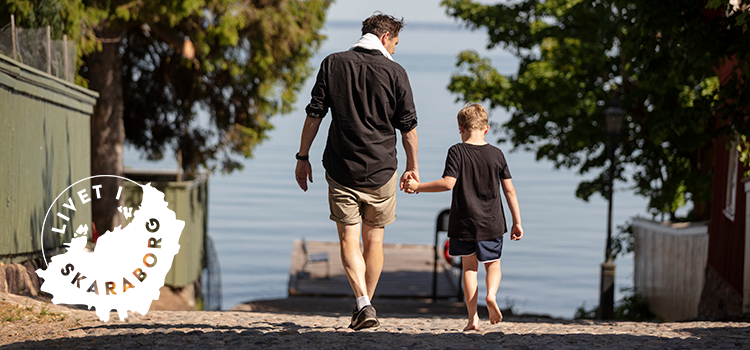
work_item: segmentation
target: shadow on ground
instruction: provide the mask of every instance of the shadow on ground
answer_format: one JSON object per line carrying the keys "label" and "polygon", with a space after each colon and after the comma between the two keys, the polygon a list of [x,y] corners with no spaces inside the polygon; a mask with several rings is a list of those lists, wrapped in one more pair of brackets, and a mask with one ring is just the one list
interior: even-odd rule
{"label": "shadow on ground", "polygon": [[[111,324],[92,327],[83,327],[72,330],[88,332],[118,330],[132,334],[94,336],[90,334],[84,338],[67,338],[17,343],[0,347],[2,349],[98,349],[102,348],[119,349],[147,348],[162,349],[245,348],[300,349],[449,349],[453,348],[472,349],[528,349],[549,348],[580,349],[597,348],[620,349],[659,349],[663,348],[682,349],[747,349],[750,327],[722,327],[699,329],[685,329],[694,337],[678,338],[622,334],[546,334],[542,332],[527,334],[506,333],[502,331],[480,333],[445,332],[434,334],[428,331],[413,330],[406,328],[395,331],[384,331],[338,332],[326,326],[301,326],[293,322],[275,323],[251,322],[246,326],[218,326],[207,324],[183,324],[176,326],[165,324]],[[196,329],[184,333],[181,329],[187,329]]]}
{"label": "shadow on ground", "polygon": [[[275,313],[332,316],[350,315],[354,307],[354,299],[349,297],[319,297],[291,296],[285,299],[257,300],[237,305],[229,311],[271,312]],[[455,301],[441,300],[433,303],[431,299],[409,299],[377,298],[372,301],[379,317],[408,317],[430,315],[465,317],[467,313],[464,303]],[[478,311],[480,317],[488,317],[487,307],[479,306]]]}

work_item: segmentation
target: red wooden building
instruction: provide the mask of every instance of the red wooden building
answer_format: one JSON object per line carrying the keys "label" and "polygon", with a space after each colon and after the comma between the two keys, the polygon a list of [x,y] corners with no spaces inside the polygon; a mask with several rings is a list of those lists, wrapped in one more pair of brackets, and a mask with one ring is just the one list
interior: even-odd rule
{"label": "red wooden building", "polygon": [[736,147],[729,149],[725,146],[732,143],[726,138],[718,140],[715,146],[715,158],[711,215],[709,227],[709,239],[705,283],[699,306],[699,315],[715,317],[729,315],[737,315],[742,313],[744,280],[749,271],[745,272],[746,242],[747,201],[743,175],[747,170],[739,160]]}
{"label": "red wooden building", "polygon": [[[748,214],[747,207],[747,198],[743,176],[748,169],[740,162],[737,148],[738,136],[719,138],[714,145],[714,172],[708,250],[705,283],[699,306],[699,314],[705,316],[714,316],[735,315],[743,313],[743,296],[744,294],[745,314],[750,303],[750,295],[745,295],[744,287],[746,276],[750,276],[750,272],[746,260],[750,260],[750,252],[746,245],[746,238],[750,233],[746,223]],[[736,61],[728,58],[718,70],[720,86],[727,82],[736,69]]]}

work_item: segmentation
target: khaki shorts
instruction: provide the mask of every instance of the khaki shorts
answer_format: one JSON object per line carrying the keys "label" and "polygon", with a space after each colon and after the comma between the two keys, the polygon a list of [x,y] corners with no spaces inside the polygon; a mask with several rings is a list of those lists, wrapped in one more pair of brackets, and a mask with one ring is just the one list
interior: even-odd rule
{"label": "khaki shorts", "polygon": [[329,195],[330,219],[335,222],[347,225],[357,224],[363,222],[372,227],[383,227],[395,221],[396,195],[396,191],[398,184],[398,177],[396,171],[393,176],[384,186],[376,188],[352,188],[341,185],[336,182],[326,173],[326,179],[329,185]]}

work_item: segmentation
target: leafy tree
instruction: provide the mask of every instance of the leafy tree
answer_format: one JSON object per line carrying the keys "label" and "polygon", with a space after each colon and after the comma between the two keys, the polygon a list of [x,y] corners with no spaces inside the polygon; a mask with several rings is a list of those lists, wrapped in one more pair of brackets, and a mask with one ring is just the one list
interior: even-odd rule
{"label": "leafy tree", "polygon": [[[78,41],[83,64],[80,69],[79,82],[100,93],[91,122],[92,175],[105,174],[123,175],[123,146],[126,140],[153,160],[161,159],[169,149],[179,150],[185,171],[192,173],[200,166],[229,172],[242,167],[235,156],[251,157],[254,146],[266,139],[266,132],[273,128],[269,116],[290,111],[304,80],[312,71],[307,60],[317,51],[324,37],[321,32],[330,0],[100,0],[59,0],[60,13],[69,37]],[[117,201],[112,198],[113,203],[104,203],[94,208],[93,217],[100,231],[119,225],[121,217],[116,210]],[[14,0],[0,6],[0,13],[14,13],[23,21],[26,14],[40,12],[39,4],[50,1]],[[199,121],[196,116],[202,111],[209,116],[209,121]],[[114,181],[105,188],[118,186],[120,181]]]}
{"label": "leafy tree", "polygon": [[[583,174],[598,172],[593,179],[579,183],[576,195],[587,201],[595,192],[607,197],[608,141],[603,132],[604,111],[615,97],[619,99],[626,114],[623,139],[616,143],[615,179],[633,181],[635,192],[648,198],[652,214],[667,213],[675,220],[675,211],[689,201],[693,203],[692,219],[707,219],[709,215],[714,141],[722,135],[749,135],[746,111],[732,101],[747,100],[747,79],[750,45],[742,27],[746,25],[743,11],[729,12],[728,0],[710,1],[717,11],[699,1],[654,2],[645,0],[614,0],[584,1],[580,0],[516,1],[503,4],[485,5],[466,0],[444,0],[447,13],[473,29],[486,29],[489,36],[488,48],[502,46],[520,59],[518,72],[503,76],[473,50],[459,53],[457,65],[461,70],[452,77],[448,89],[468,101],[488,101],[492,108],[504,108],[512,112],[511,119],[503,125],[513,146],[536,151],[536,158],[551,160],[556,167],[572,168]],[[720,80],[718,72],[728,64],[730,75]]]}
{"label": "leafy tree", "polygon": [[[18,13],[17,25],[23,28],[43,28],[49,25],[51,29],[52,39],[56,40],[63,36],[64,23],[60,12],[63,7],[58,0],[38,0],[16,1],[10,0],[5,6],[12,5],[16,10],[12,12]],[[7,12],[2,11],[3,18],[2,23],[9,21]]]}

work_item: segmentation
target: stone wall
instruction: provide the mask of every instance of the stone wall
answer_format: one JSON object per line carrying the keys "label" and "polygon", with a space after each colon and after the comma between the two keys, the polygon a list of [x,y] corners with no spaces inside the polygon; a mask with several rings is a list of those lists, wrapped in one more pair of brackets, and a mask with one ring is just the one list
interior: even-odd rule
{"label": "stone wall", "polygon": [[[0,262],[0,293],[4,293],[35,297],[42,296],[50,299],[52,296],[40,290],[43,279],[39,278],[35,271],[40,268],[47,268],[42,259],[34,259],[27,262],[6,264]],[[181,288],[177,288],[166,286],[161,287],[159,299],[152,302],[150,310],[179,310],[186,311],[202,309],[200,279]]]}
{"label": "stone wall", "polygon": [[700,317],[705,318],[723,318],[732,316],[742,314],[742,296],[738,293],[722,278],[708,265],[705,274],[705,283],[698,309]]}
{"label": "stone wall", "polygon": [[21,263],[17,263],[5,264],[0,261],[0,292],[5,293],[27,296],[39,296],[41,293],[40,288],[42,281],[37,275],[35,271],[45,265],[42,259],[35,259]]}

